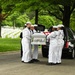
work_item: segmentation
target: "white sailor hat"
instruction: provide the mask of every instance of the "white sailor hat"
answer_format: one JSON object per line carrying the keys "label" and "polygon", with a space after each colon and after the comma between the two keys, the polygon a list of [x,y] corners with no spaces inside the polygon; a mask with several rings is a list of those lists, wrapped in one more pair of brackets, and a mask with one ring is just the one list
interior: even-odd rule
{"label": "white sailor hat", "polygon": [[34,24],[35,27],[39,25],[35,24]]}
{"label": "white sailor hat", "polygon": [[33,27],[37,27],[39,25],[33,24],[35,25],[30,25]]}
{"label": "white sailor hat", "polygon": [[59,23],[58,27],[64,27],[64,25],[60,24]]}
{"label": "white sailor hat", "polygon": [[34,27],[34,25],[31,25],[31,27]]}
{"label": "white sailor hat", "polygon": [[53,28],[57,28],[57,26],[53,26]]}
{"label": "white sailor hat", "polygon": [[28,26],[26,25],[31,24],[31,22],[27,21],[29,22],[26,22],[25,26]]}

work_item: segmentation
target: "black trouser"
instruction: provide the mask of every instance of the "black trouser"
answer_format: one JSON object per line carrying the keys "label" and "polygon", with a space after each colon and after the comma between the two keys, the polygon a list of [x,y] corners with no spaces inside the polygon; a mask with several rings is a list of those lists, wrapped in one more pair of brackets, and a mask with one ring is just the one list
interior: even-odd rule
{"label": "black trouser", "polygon": [[23,54],[22,45],[21,43],[21,45],[21,58]]}
{"label": "black trouser", "polygon": [[[21,52],[21,58],[23,54],[22,46],[22,43],[20,41],[21,46],[21,50],[20,54]],[[21,38],[21,40],[22,40],[22,39]]]}

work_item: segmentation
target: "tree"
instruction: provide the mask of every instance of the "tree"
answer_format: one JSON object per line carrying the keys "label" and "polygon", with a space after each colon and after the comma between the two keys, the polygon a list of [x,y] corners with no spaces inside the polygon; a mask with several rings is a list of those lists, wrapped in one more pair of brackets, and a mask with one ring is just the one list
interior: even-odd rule
{"label": "tree", "polygon": [[75,0],[65,0],[67,1],[63,0],[18,0],[20,1],[16,0],[7,0],[9,1],[4,0],[0,0],[0,4],[4,7],[8,7],[7,8],[8,11],[12,9],[12,7],[14,7],[15,4],[15,8],[13,8],[13,9],[18,11],[18,10],[22,13],[26,11],[27,9],[31,11],[36,11],[35,19],[35,23],[38,23],[38,19],[39,11],[43,9],[45,11],[49,11],[47,12],[51,15],[54,15],[57,19],[61,20],[63,24],[67,27],[71,26],[70,25],[70,19],[71,15],[74,10],[75,6]]}
{"label": "tree", "polygon": [[2,21],[6,19],[6,18],[12,10],[14,5],[11,4],[10,6],[10,2],[8,2],[5,0],[0,0],[0,38],[1,36],[1,29]]}
{"label": "tree", "polygon": [[[29,2],[30,4],[29,5],[31,5],[30,8],[32,8],[32,10],[38,10],[38,11],[36,11],[37,14],[36,14],[36,20],[35,20],[36,22],[39,20],[37,18],[38,18],[38,13],[42,9],[49,12],[48,12],[50,15],[54,15],[57,19],[61,20],[64,26],[65,25],[66,27],[69,27],[70,26],[70,18],[71,18],[71,15],[75,8],[75,0],[67,0],[65,1],[65,0],[34,0],[34,1],[27,0],[31,2]],[[35,8],[33,9],[33,7]],[[41,3],[39,4],[39,3]],[[36,21],[37,20],[37,21]]]}
{"label": "tree", "polygon": [[[50,15],[54,15],[56,18],[62,21],[63,25],[65,25],[66,27],[69,27],[70,26],[70,18],[71,18],[71,14],[72,14],[72,12],[74,11],[75,8],[75,0],[66,0],[66,1],[65,0],[57,0],[55,1],[55,0],[41,0],[41,2],[43,2],[43,4],[42,3],[39,5],[41,9],[41,8],[44,9],[45,11],[48,11],[48,12]],[[42,6],[42,7],[41,7]]]}
{"label": "tree", "polygon": [[20,13],[16,11],[14,11],[13,14],[10,15],[6,18],[7,19],[2,22],[3,25],[13,26],[13,28],[17,27],[21,27],[22,26],[23,27],[26,22],[29,21],[29,17],[25,14],[27,13]]}
{"label": "tree", "polygon": [[[65,25],[66,27],[69,27],[70,26],[70,18],[71,18],[71,14],[72,14],[72,12],[74,11],[74,8],[75,8],[75,1],[74,0],[66,0],[66,1],[65,0],[56,0],[56,1],[52,0],[51,1],[47,0],[46,2],[50,2],[49,6],[44,9],[48,11],[50,15],[54,15],[58,19],[62,21],[63,25]],[[51,4],[52,3],[52,4]],[[50,4],[51,4],[51,5]]]}
{"label": "tree", "polygon": [[0,6],[0,38],[1,36],[1,29],[2,21],[6,18],[7,14],[2,14],[2,8]]}
{"label": "tree", "polygon": [[[67,27],[71,26],[70,25],[70,18],[73,11],[75,7],[75,0],[65,0],[67,1],[63,0],[34,0],[32,1],[28,0],[30,7],[31,11],[32,10],[39,10],[35,12],[37,13],[42,9],[46,11],[49,11],[47,12],[51,15],[54,15],[57,19],[61,20],[63,24]],[[37,16],[38,14],[36,16],[36,20],[39,20],[37,18],[39,17]],[[39,3],[40,3],[40,4],[39,5]],[[34,8],[35,9],[33,9],[33,8]]]}
{"label": "tree", "polygon": [[74,31],[75,29],[75,10],[71,16],[71,19],[70,26]]}
{"label": "tree", "polygon": [[41,16],[43,15],[39,16],[38,20],[39,18],[38,23],[43,25],[47,28],[48,28],[53,25],[55,25],[55,22],[52,17],[48,16],[44,15],[46,16]]}

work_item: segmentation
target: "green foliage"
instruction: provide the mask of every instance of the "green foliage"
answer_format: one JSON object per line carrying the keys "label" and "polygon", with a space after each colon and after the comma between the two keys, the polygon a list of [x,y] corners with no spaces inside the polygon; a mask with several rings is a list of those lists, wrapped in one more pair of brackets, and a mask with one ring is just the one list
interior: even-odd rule
{"label": "green foliage", "polygon": [[48,16],[39,16],[39,20],[38,23],[43,25],[47,28],[48,28],[53,25],[55,25],[55,23],[52,17]]}
{"label": "green foliage", "polygon": [[[49,11],[50,13],[49,12],[50,16],[52,15],[56,16],[56,18],[61,20],[62,22],[63,20],[63,11],[64,13],[63,9],[64,11],[64,6],[71,6],[71,10],[75,2],[75,0],[65,0],[67,1],[63,0],[0,0],[0,5],[5,11],[6,12],[13,11],[17,11],[21,13],[23,13],[27,11],[28,14],[27,14],[29,18],[26,18],[25,20],[21,18],[21,15],[20,18],[22,19],[16,19],[20,17],[17,17],[17,13],[15,16],[15,13],[13,17],[11,17],[12,21],[12,23],[9,22],[8,24],[12,24],[13,25],[15,21],[16,26],[21,26],[24,24],[24,20],[25,22],[30,19],[30,20],[34,17],[34,13],[33,16],[30,12],[35,10],[38,9],[40,13],[40,10]],[[50,19],[50,24],[49,25],[53,24],[57,24],[55,21],[55,23],[51,20]],[[42,19],[41,21],[43,21]],[[48,16],[48,13],[47,14]]]}
{"label": "green foliage", "polygon": [[6,38],[4,39],[0,38],[0,52],[13,51],[20,50],[20,39],[19,38],[17,39],[12,39],[8,38],[10,39]]}
{"label": "green foliage", "polygon": [[28,17],[25,13],[23,14],[22,14],[19,16],[18,17],[16,20],[16,26],[18,27],[22,26],[23,27],[26,22],[30,20],[29,19]]}
{"label": "green foliage", "polygon": [[[42,24],[43,25],[47,28],[48,28],[53,25],[57,25],[63,23],[61,21],[52,16],[47,15],[49,16],[45,15],[39,15],[38,22],[38,24]],[[34,17],[31,21],[33,25],[35,23],[35,21],[34,23],[35,19]]]}
{"label": "green foliage", "polygon": [[73,14],[71,16],[70,26],[74,31],[75,29],[75,12],[73,12]]}
{"label": "green foliage", "polygon": [[20,27],[24,25],[27,21],[29,21],[28,17],[25,13],[21,14],[21,13],[15,11],[14,13],[7,17],[5,21],[3,21],[4,26],[5,25],[12,26],[15,24],[16,27]]}
{"label": "green foliage", "polygon": [[12,26],[14,24],[9,20],[5,20],[2,22],[2,26],[9,25],[7,26]]}

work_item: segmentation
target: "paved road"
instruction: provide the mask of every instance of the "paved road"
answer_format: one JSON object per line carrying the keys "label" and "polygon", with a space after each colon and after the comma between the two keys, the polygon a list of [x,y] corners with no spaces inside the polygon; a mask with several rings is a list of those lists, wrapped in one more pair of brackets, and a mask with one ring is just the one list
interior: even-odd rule
{"label": "paved road", "polygon": [[0,53],[0,75],[75,75],[75,59],[71,60],[72,59],[62,59],[62,64],[60,65],[50,66],[46,65],[47,61],[47,58],[43,58],[41,54],[41,52],[39,52],[39,58],[40,62],[39,63],[27,64],[21,62],[20,53],[18,52],[11,52],[13,53],[8,52],[6,53]]}

